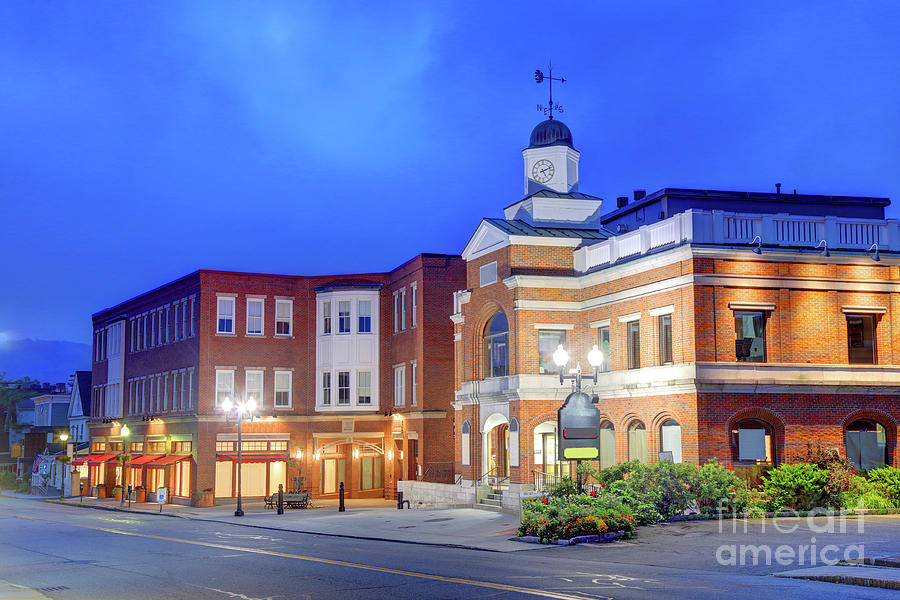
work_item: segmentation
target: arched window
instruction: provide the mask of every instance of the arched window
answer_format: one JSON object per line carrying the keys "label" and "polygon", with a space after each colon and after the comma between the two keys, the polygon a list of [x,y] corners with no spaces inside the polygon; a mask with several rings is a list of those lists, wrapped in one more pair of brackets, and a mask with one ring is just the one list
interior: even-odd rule
{"label": "arched window", "polygon": [[470,441],[471,439],[471,428],[469,422],[465,421],[462,426],[461,433],[461,459],[463,465],[470,465],[471,445]]}
{"label": "arched window", "polygon": [[511,418],[508,428],[508,440],[509,462],[510,466],[519,466],[519,424],[517,418]]}
{"label": "arched window", "polygon": [[615,439],[615,430],[613,424],[609,421],[603,421],[600,426],[600,468],[607,468],[616,464]]}
{"label": "arched window", "polygon": [[647,463],[647,432],[644,424],[641,421],[637,420],[631,423],[628,428],[628,454],[629,460],[636,460],[642,463]]}
{"label": "arched window", "polygon": [[856,469],[864,471],[884,466],[887,462],[887,455],[886,432],[884,426],[879,423],[869,419],[862,419],[852,422],[845,430],[846,455]]}
{"label": "arched window", "polygon": [[503,311],[499,311],[491,317],[485,327],[483,338],[484,366],[484,378],[508,376],[508,334],[509,330],[507,318]]}
{"label": "arched window", "polygon": [[731,435],[732,459],[735,464],[743,465],[766,464],[775,465],[775,435],[774,428],[766,422],[756,419],[745,419],[735,424],[732,428]]}
{"label": "arched window", "polygon": [[675,419],[667,419],[660,427],[660,452],[672,452],[672,462],[677,463],[682,463],[682,449],[681,426]]}

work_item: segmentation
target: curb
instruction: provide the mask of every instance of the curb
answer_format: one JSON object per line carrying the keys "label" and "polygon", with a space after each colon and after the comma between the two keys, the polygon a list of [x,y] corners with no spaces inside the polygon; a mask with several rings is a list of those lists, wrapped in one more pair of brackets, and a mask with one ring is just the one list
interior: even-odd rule
{"label": "curb", "polygon": [[[378,537],[302,530],[247,523],[239,523],[218,519],[134,510],[85,504],[79,504],[64,502],[57,500],[42,500],[46,502],[52,502],[59,505],[114,512],[121,512],[154,516],[163,516],[203,522],[217,523],[273,531],[282,531],[307,535],[311,535],[368,541],[374,541],[469,550],[504,554],[506,551],[461,544],[417,541]],[[512,550],[508,552],[517,552],[521,550]],[[512,541],[519,538],[508,538]]]}

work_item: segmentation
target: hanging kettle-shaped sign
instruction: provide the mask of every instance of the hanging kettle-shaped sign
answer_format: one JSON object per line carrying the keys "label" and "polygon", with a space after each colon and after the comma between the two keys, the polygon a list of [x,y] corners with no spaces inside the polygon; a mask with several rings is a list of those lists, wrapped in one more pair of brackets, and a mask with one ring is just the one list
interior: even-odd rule
{"label": "hanging kettle-shaped sign", "polygon": [[564,404],[558,411],[558,426],[559,456],[566,460],[584,460],[597,459],[599,455],[601,414],[595,407],[591,397],[586,393],[578,391],[568,395]]}

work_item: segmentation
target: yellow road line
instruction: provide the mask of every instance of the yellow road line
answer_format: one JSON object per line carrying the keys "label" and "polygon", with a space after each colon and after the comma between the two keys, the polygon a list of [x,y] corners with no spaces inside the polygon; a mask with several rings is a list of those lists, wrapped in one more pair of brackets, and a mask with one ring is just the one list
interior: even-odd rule
{"label": "yellow road line", "polygon": [[201,541],[167,537],[74,523],[54,521],[41,518],[4,512],[0,511],[0,515],[55,523],[120,535],[139,537],[227,550],[259,554],[345,567],[423,579],[498,590],[564,600],[584,600],[584,596],[567,594],[553,591],[522,587],[497,583],[431,574],[369,565],[339,560],[294,554]]}

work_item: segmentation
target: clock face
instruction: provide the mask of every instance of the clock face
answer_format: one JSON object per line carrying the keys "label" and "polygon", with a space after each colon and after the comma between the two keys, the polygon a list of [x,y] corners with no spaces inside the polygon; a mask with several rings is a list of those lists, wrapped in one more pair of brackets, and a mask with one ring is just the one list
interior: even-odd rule
{"label": "clock face", "polygon": [[555,171],[553,163],[546,159],[541,159],[533,165],[532,172],[532,179],[539,183],[545,183],[552,179]]}

